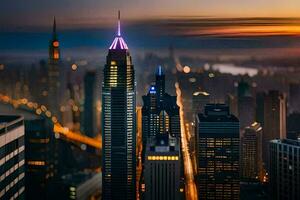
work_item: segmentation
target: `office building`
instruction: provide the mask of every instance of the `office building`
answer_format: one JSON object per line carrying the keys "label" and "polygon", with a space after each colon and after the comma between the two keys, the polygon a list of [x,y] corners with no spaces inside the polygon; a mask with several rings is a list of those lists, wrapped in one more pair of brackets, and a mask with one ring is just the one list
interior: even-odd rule
{"label": "office building", "polygon": [[299,113],[300,111],[300,83],[296,82],[289,84],[289,97],[288,108],[288,112],[289,114],[294,113]]}
{"label": "office building", "polygon": [[95,137],[97,132],[96,117],[96,110],[97,112],[96,105],[96,96],[95,92],[96,88],[96,73],[92,71],[90,71],[85,74],[84,81],[84,92],[85,96],[84,101],[84,115],[83,132],[88,136],[93,138]]}
{"label": "office building", "polygon": [[0,199],[25,199],[25,150],[24,135],[25,131],[23,117],[17,116],[5,115],[1,115],[0,118]]}
{"label": "office building", "polygon": [[60,189],[60,199],[69,200],[78,199],[76,200],[93,199],[101,199],[101,183],[102,175],[101,173],[83,172],[77,172],[75,173],[67,174],[62,177],[62,182],[59,189]]}
{"label": "office building", "polygon": [[264,104],[266,93],[262,92],[258,92],[257,94],[256,92],[256,102],[255,109],[256,107],[255,115],[256,117],[255,116],[255,121],[261,124],[262,127],[264,127]]}
{"label": "office building", "polygon": [[285,139],[286,137],[286,96],[278,91],[270,91],[265,95],[264,100],[264,116],[263,137],[263,160],[266,165],[266,168],[268,171],[269,167],[269,141],[275,139]]}
{"label": "office building", "polygon": [[0,104],[0,109],[2,113],[9,113],[14,115],[23,116],[24,123],[25,129],[24,140],[25,148],[24,152],[25,159],[24,168],[26,177],[24,181],[26,190],[25,197],[27,199],[47,199],[56,193],[51,193],[51,191],[53,184],[52,184],[55,177],[59,176],[59,172],[63,174],[63,169],[58,169],[58,155],[62,156],[66,155],[66,157],[63,161],[62,165],[66,165],[68,161],[67,151],[64,151],[59,154],[57,150],[57,141],[54,135],[54,125],[52,121],[44,115],[40,114],[33,113],[29,111],[20,108],[18,109],[10,105]]}
{"label": "office building", "polygon": [[167,132],[175,137],[180,138],[180,125],[179,108],[176,102],[176,96],[172,96],[165,92],[165,75],[162,67],[160,66],[156,69],[155,84],[151,85],[147,95],[143,96],[142,121],[143,142],[143,146],[146,147],[147,140],[152,137],[153,137],[158,133],[162,134]]}
{"label": "office building", "polygon": [[208,104],[205,109],[204,113],[197,114],[196,123],[196,129],[195,133],[196,139],[196,152],[197,172],[196,179],[198,195],[198,199],[226,199],[230,200],[235,199],[239,199],[240,191],[239,160],[239,136],[239,120],[234,116],[229,113],[229,107],[222,104]]}
{"label": "office building", "polygon": [[263,171],[262,150],[262,128],[259,123],[255,122],[250,125],[250,126],[246,127],[241,137],[241,164],[240,162],[241,169],[241,178],[245,181],[251,181],[255,182],[258,181],[263,181]]}
{"label": "office building", "polygon": [[285,199],[296,200],[300,199],[300,195],[299,191],[300,185],[300,140],[278,139],[270,141],[270,168],[269,172],[270,174],[269,178],[270,184],[270,196],[272,200],[281,200]]}
{"label": "office building", "polygon": [[161,134],[159,133],[148,141],[146,149],[146,155],[144,172],[145,188],[145,200],[179,200],[181,195],[180,194],[180,146],[178,138],[170,136],[168,133]]}
{"label": "office building", "polygon": [[251,93],[250,86],[247,82],[242,79],[238,84],[237,94],[238,112],[238,116],[240,123],[240,128],[242,129],[244,128],[255,121],[255,100]]}
{"label": "office building", "polygon": [[130,54],[127,45],[121,36],[120,18],[120,14],[119,12],[118,29],[117,34],[110,47],[107,57],[106,64],[103,71],[104,73],[102,87],[102,142],[103,146],[102,153],[102,168],[103,176],[102,180],[103,188],[102,192],[103,196],[103,200],[111,199],[116,200],[120,199],[129,200],[135,199],[136,193],[136,101],[135,78],[134,68]]}
{"label": "office building", "polygon": [[[26,195],[26,199],[46,199],[56,194],[52,192],[54,186],[53,183],[54,179],[59,176],[59,172],[62,173],[58,168],[58,148],[57,144],[53,130],[54,125],[53,122],[46,117],[29,113],[25,113],[25,144],[27,148],[25,152],[26,168],[26,184],[27,188]],[[65,164],[68,162],[64,159]]]}

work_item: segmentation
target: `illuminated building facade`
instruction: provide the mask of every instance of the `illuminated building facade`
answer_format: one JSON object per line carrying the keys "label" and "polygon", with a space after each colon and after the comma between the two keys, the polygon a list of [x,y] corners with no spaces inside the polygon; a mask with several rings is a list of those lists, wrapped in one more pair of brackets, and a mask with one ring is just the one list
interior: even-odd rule
{"label": "illuminated building facade", "polygon": [[180,144],[178,138],[170,136],[168,133],[161,134],[159,133],[147,143],[146,152],[145,167],[144,171],[145,189],[145,200],[178,200],[181,198],[180,193]]}
{"label": "illuminated building facade", "polygon": [[269,178],[270,184],[270,195],[272,200],[293,199],[293,200],[300,199],[300,195],[299,191],[300,185],[300,140],[278,139],[270,141],[270,168],[269,172],[270,174]]}
{"label": "illuminated building facade", "polygon": [[102,85],[102,122],[103,162],[103,188],[102,192],[104,200],[111,199],[135,199],[136,193],[136,110],[135,74],[134,69],[127,45],[121,36],[120,25],[120,14],[119,16],[117,36],[115,38],[109,49],[106,64],[104,68],[104,79]]}
{"label": "illuminated building facade", "polygon": [[0,199],[25,199],[25,155],[24,132],[24,122],[22,117],[18,116],[5,115],[1,115],[0,118]]}
{"label": "illuminated building facade", "polygon": [[49,53],[48,74],[48,101],[47,103],[50,109],[53,113],[52,114],[58,115],[59,105],[60,104],[59,100],[60,77],[60,51],[59,47],[60,43],[59,43],[56,31],[56,21],[54,17],[53,28],[52,37],[50,41],[49,42]]}
{"label": "illuminated building facade", "polygon": [[239,199],[240,191],[239,164],[239,120],[234,116],[229,113],[229,108],[223,104],[208,104],[205,108],[205,112],[197,115],[196,122],[196,151],[197,173],[197,190],[199,199],[227,199],[225,200]]}
{"label": "illuminated building facade", "polygon": [[171,96],[165,92],[165,75],[161,66],[159,66],[156,71],[156,80],[154,85],[151,85],[147,95],[143,96],[142,121],[143,143],[144,148],[147,144],[147,140],[159,133],[163,134],[167,132],[175,137],[180,138],[180,125],[179,108],[176,102],[176,96]]}
{"label": "illuminated building facade", "polygon": [[263,142],[263,158],[264,162],[268,171],[269,167],[269,141],[275,139],[285,139],[286,137],[286,96],[278,91],[269,91],[269,93],[265,95],[264,100],[264,111]]}
{"label": "illuminated building facade", "polygon": [[51,120],[50,120],[45,117],[29,113],[25,113],[25,139],[26,151],[25,155],[26,165],[26,187],[27,185],[26,198],[29,199],[46,199],[51,197],[56,194],[51,192],[52,187],[53,187],[52,183],[58,175],[58,153],[53,130],[54,125]]}
{"label": "illuminated building facade", "polygon": [[255,122],[250,125],[250,126],[246,127],[241,137],[241,178],[245,181],[263,181],[263,171],[262,150],[262,134],[263,134],[261,125],[259,123]]}

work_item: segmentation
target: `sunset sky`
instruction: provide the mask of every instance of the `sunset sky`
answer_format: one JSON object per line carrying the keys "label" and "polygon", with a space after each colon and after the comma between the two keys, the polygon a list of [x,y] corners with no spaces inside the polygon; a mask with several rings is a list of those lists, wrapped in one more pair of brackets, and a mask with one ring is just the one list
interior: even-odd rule
{"label": "sunset sky", "polygon": [[[171,45],[186,51],[190,49],[204,49],[218,52],[222,49],[227,49],[221,53],[228,52],[228,49],[235,49],[240,53],[244,48],[246,56],[250,52],[262,55],[257,49],[262,49],[262,52],[275,52],[271,55],[299,55],[300,41],[300,0],[150,0],[58,0],[1,0],[0,15],[0,55],[18,51],[27,53],[33,51],[43,52],[43,56],[47,54],[47,48],[54,16],[56,16],[61,47],[66,52],[70,49],[70,55],[74,54],[73,49],[82,49],[85,54],[87,49],[98,49],[94,55],[99,55],[100,49],[104,49],[109,46],[116,30],[117,10],[121,10],[123,35],[130,47],[137,49],[148,49],[167,48]],[[235,50],[232,54],[236,54]]]}
{"label": "sunset sky", "polygon": [[112,19],[115,13],[118,9],[122,10],[124,18],[137,19],[162,18],[173,16],[192,16],[215,17],[300,17],[299,11],[300,5],[300,0],[210,0],[123,0],[37,0],[1,0],[0,17],[0,23],[4,26],[45,25],[54,14],[65,24],[76,24],[80,23],[87,24],[103,23],[104,19]]}

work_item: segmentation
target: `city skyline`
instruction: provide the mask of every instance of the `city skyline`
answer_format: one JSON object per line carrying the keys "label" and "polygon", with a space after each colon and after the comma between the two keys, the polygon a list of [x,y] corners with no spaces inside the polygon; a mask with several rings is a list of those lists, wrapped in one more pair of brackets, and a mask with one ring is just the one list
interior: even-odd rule
{"label": "city skyline", "polygon": [[[21,2],[15,5],[6,0],[2,2],[4,10],[0,15],[0,103],[0,198],[10,199],[107,200],[209,200],[264,200],[268,198],[298,200],[299,177],[300,119],[300,52],[300,15],[293,13],[300,3],[294,0],[251,0],[246,0],[243,4],[237,0],[230,0],[226,3],[221,3],[216,0],[206,1],[154,1],[136,0],[107,2],[93,0],[81,1],[57,0],[41,2],[30,0],[26,3]],[[126,17],[121,27],[121,9]],[[12,16],[7,10],[16,12]]]}

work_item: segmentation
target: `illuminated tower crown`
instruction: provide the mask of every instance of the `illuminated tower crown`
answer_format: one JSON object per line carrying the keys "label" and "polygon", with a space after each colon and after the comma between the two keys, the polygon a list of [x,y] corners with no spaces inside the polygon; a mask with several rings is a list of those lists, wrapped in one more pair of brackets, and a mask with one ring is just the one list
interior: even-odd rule
{"label": "illuminated tower crown", "polygon": [[56,27],[56,20],[54,16],[53,26],[52,37],[49,43],[49,62],[51,63],[55,63],[59,61],[60,57],[59,42],[57,38]]}
{"label": "illuminated tower crown", "polygon": [[102,198],[104,200],[113,200],[117,199],[130,200],[135,199],[136,191],[136,130],[136,106],[135,75],[134,68],[130,54],[127,45],[121,36],[120,19],[120,11],[118,14],[118,25],[117,34],[109,49],[105,66],[103,72],[104,72],[102,88],[102,120],[103,164],[102,179],[103,177]]}

